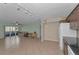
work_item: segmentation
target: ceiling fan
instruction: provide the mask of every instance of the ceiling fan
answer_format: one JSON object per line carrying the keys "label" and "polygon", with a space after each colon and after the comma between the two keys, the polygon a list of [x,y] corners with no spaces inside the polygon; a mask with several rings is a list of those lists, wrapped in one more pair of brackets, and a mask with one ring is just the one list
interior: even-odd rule
{"label": "ceiling fan", "polygon": [[16,26],[23,26],[23,24],[22,24],[17,21],[15,23]]}

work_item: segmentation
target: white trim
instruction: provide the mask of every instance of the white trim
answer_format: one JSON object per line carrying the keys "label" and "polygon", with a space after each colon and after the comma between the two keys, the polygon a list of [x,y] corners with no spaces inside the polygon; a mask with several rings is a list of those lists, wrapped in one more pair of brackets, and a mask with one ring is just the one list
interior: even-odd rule
{"label": "white trim", "polygon": [[60,42],[58,40],[43,40],[46,41],[51,41]]}

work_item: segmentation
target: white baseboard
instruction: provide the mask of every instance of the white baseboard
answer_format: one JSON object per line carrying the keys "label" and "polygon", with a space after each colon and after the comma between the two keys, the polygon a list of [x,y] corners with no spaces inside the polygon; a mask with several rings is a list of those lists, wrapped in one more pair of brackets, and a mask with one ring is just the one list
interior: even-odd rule
{"label": "white baseboard", "polygon": [[49,41],[53,41],[58,42],[58,40],[46,40]]}

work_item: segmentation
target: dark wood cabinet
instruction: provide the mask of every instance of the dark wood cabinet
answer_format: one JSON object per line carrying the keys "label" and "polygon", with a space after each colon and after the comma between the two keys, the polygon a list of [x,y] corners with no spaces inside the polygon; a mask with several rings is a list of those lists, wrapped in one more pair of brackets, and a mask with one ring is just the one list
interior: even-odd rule
{"label": "dark wood cabinet", "polygon": [[[76,36],[76,48],[77,46],[79,50],[79,3],[76,7],[70,14],[67,18],[66,21],[70,23],[70,28],[74,30],[75,30],[77,35]],[[67,49],[67,44],[68,46],[67,42],[64,41],[64,54],[67,54],[68,50]]]}
{"label": "dark wood cabinet", "polygon": [[70,22],[70,28],[75,30],[79,29],[79,3],[76,7],[70,14],[67,18],[66,20],[69,22]]}

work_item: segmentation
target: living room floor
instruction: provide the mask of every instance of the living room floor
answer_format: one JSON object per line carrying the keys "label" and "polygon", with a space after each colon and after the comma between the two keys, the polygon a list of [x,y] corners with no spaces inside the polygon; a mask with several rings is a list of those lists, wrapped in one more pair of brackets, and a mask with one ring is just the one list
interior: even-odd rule
{"label": "living room floor", "polygon": [[16,36],[18,37],[11,37],[13,38],[9,37],[5,39],[0,39],[0,55],[62,55],[63,54],[61,50],[59,48],[59,43],[54,41],[47,41],[41,42],[41,40],[37,39],[28,38],[24,37],[20,37]]}

